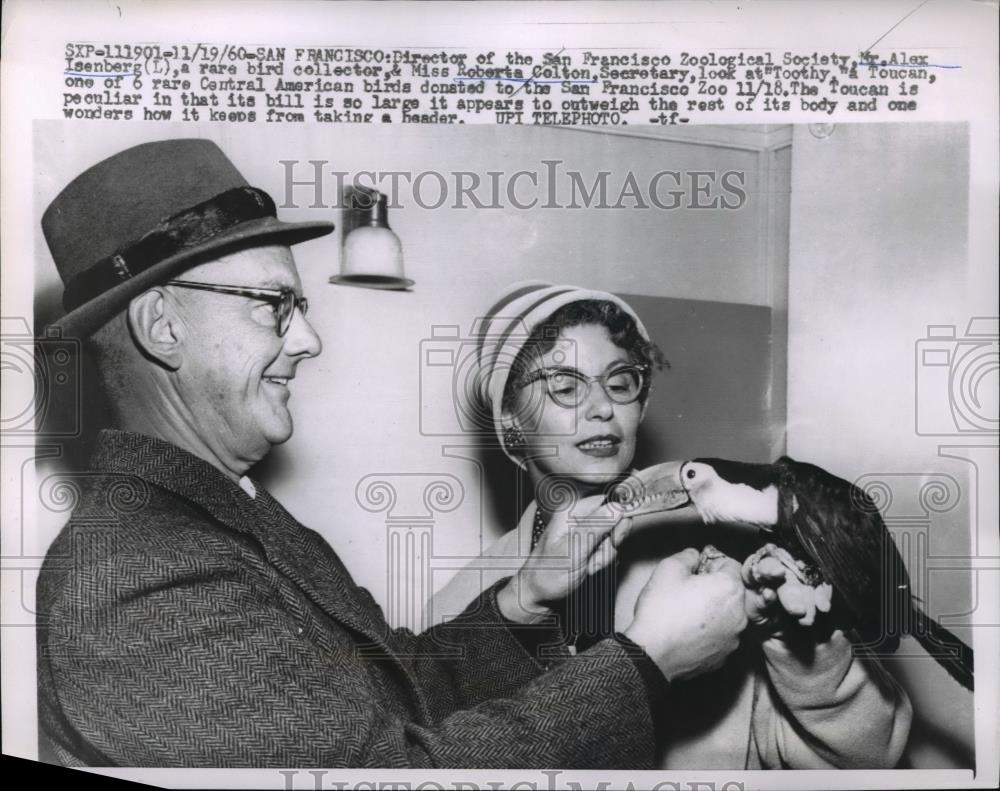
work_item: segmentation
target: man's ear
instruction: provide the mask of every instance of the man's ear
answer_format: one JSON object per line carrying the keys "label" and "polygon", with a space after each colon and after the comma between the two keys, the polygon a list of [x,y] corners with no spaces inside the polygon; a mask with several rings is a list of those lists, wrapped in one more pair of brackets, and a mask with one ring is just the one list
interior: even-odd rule
{"label": "man's ear", "polygon": [[173,313],[163,292],[154,288],[133,299],[129,305],[127,313],[130,331],[138,348],[148,358],[171,370],[177,370],[181,363],[181,346],[176,331],[176,317]]}

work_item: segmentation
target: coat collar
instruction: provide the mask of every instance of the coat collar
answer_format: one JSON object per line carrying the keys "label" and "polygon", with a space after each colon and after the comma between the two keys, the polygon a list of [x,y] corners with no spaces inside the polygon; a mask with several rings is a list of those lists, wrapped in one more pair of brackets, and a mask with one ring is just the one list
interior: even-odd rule
{"label": "coat collar", "polygon": [[138,477],[198,506],[227,527],[253,537],[263,548],[270,563],[303,590],[320,608],[379,645],[384,645],[386,627],[362,604],[353,580],[332,548],[319,536],[299,523],[254,479],[257,497],[251,497],[235,482],[206,461],[166,441],[137,433],[103,429],[98,436],[90,462],[91,470]]}
{"label": "coat collar", "polygon": [[[191,501],[206,510],[216,519],[242,532],[257,532],[241,520],[246,516],[247,504],[254,502],[241,487],[208,462],[166,441],[138,433],[106,429],[99,432],[90,460],[90,468],[95,471],[135,476]],[[259,491],[261,487],[254,481]]]}

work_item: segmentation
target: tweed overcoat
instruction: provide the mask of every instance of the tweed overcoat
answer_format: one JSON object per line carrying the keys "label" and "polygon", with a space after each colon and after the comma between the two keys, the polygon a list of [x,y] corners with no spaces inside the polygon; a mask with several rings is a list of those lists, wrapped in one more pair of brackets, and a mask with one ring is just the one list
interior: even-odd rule
{"label": "tweed overcoat", "polygon": [[[318,534],[300,524],[260,487],[255,498],[206,462],[166,442],[134,433],[102,432],[74,514],[48,551],[37,585],[40,755],[43,760],[72,765],[190,766],[553,767],[650,768],[655,752],[651,707],[665,708],[666,684],[650,681],[648,656],[638,661],[627,645],[609,638],[573,658],[561,653],[543,659],[531,647],[547,640],[519,635],[498,611],[494,585],[455,620],[422,635],[391,629],[369,593],[356,585],[335,552]],[[553,645],[560,636],[549,626]]]}

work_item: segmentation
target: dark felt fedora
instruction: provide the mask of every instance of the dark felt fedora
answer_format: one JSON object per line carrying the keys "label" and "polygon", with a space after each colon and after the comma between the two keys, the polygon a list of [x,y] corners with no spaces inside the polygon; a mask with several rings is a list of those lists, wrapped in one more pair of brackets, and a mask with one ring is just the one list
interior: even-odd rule
{"label": "dark felt fedora", "polygon": [[264,191],[251,187],[216,144],[205,139],[181,139],[146,143],[121,152],[103,160],[75,178],[53,201],[42,216],[42,230],[65,288],[63,299],[66,315],[54,324],[66,336],[85,338],[122,310],[135,295],[196,265],[246,247],[274,244],[292,245],[330,233],[335,225],[324,221],[290,223],[277,220],[274,201]]}

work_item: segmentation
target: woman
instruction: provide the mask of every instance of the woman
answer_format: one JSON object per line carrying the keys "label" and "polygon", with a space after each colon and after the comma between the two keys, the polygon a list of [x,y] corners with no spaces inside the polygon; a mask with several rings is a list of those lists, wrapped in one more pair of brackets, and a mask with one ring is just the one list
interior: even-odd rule
{"label": "woman", "polygon": [[[477,388],[506,454],[526,471],[536,495],[516,526],[436,595],[431,608],[436,619],[461,611],[485,587],[512,572],[543,534],[550,514],[579,497],[606,491],[629,472],[654,370],[666,362],[631,306],[612,294],[531,281],[513,286],[493,305],[480,325]],[[855,659],[844,634],[788,627],[787,620],[775,617],[776,597],[747,591],[747,616],[755,628],[746,632],[743,645],[720,670],[674,686],[674,704],[683,717],[669,717],[668,732],[661,734],[663,768],[888,768],[898,763],[908,735],[911,712],[906,696],[878,664]],[[597,574],[567,605],[563,622],[567,641],[578,648],[624,627],[643,579],[615,579],[614,565]]]}

